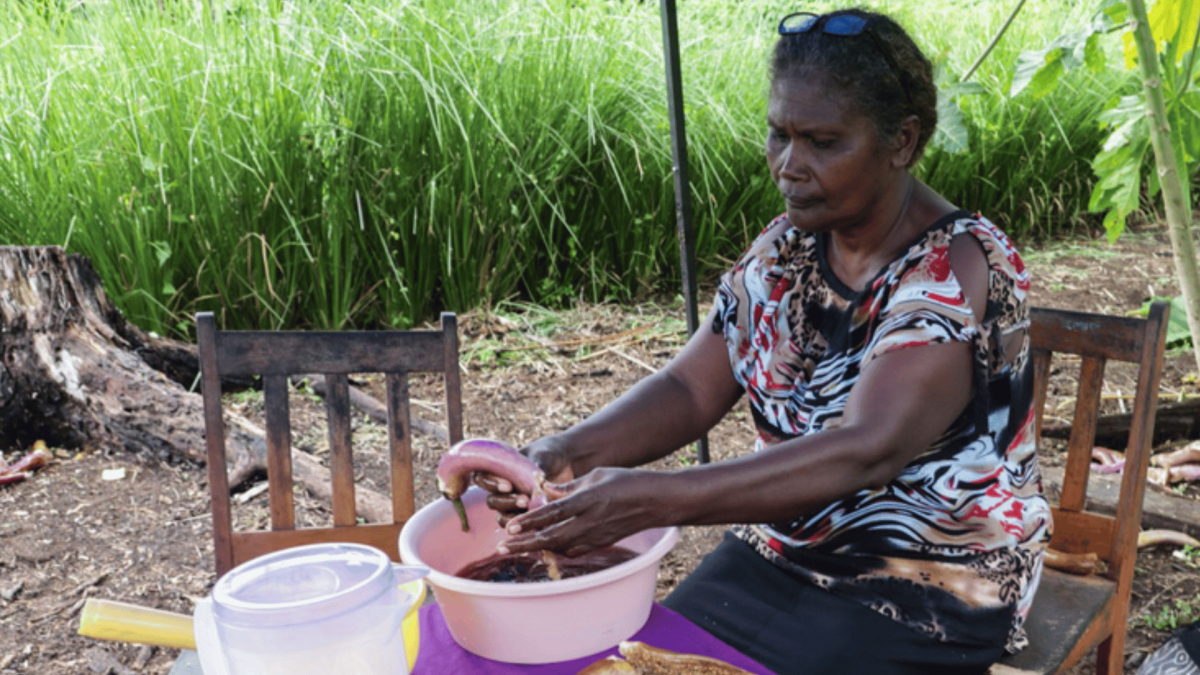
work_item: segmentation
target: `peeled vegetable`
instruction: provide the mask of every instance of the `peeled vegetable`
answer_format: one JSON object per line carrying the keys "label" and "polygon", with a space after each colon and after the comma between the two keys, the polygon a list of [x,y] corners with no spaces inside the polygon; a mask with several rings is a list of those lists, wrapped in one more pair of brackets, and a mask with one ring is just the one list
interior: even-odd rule
{"label": "peeled vegetable", "polygon": [[444,497],[452,501],[461,521],[463,531],[469,531],[469,523],[461,498],[469,485],[471,473],[482,470],[510,481],[515,492],[530,495],[529,508],[533,509],[546,503],[547,499],[543,488],[544,474],[534,462],[507,444],[490,439],[474,438],[464,440],[454,445],[439,461],[437,472],[439,490]]}
{"label": "peeled vegetable", "polygon": [[1118,473],[1122,471],[1125,463],[1125,458],[1123,453],[1099,446],[1093,448],[1091,455],[1093,460],[1097,462],[1091,465],[1092,470],[1107,473]]}
{"label": "peeled vegetable", "polygon": [[1045,551],[1044,566],[1068,573],[1080,575],[1088,575],[1096,572],[1100,562],[1097,554],[1093,552],[1081,553],[1069,553],[1050,548]]}
{"label": "peeled vegetable", "polygon": [[1155,466],[1169,468],[1187,464],[1192,464],[1200,462],[1200,442],[1195,442],[1171,452],[1159,454],[1152,456],[1150,461]]}
{"label": "peeled vegetable", "polygon": [[46,446],[44,441],[39,440],[34,443],[33,451],[24,456],[11,465],[4,465],[0,459],[0,485],[18,482],[29,477],[33,471],[46,465],[53,456]]}
{"label": "peeled vegetable", "polygon": [[1200,541],[1185,533],[1173,530],[1159,529],[1151,529],[1140,532],[1138,536],[1137,547],[1140,548],[1159,545],[1189,546],[1195,549],[1200,549]]}

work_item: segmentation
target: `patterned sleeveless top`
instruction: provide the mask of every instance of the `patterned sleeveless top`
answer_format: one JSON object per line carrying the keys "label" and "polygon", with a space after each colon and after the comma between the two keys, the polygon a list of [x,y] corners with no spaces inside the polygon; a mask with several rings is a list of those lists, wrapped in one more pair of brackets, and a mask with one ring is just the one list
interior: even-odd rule
{"label": "patterned sleeveless top", "polygon": [[[1029,276],[1008,237],[987,219],[960,210],[936,221],[860,293],[848,288],[834,276],[825,258],[826,235],[803,232],[776,218],[720,282],[713,330],[725,337],[736,379],[746,392],[757,428],[756,451],[788,439],[836,427],[861,369],[881,354],[910,347],[959,341],[974,345],[973,402],[934,445],[910,463],[886,487],[862,491],[788,522],[736,526],[733,531],[775,564],[828,591],[863,604],[938,640],[975,645],[1001,645],[1014,652],[1026,644],[1022,626],[1040,577],[1043,552],[1052,528],[1049,507],[1042,494],[1036,455],[1026,299]],[[983,323],[977,321],[949,264],[950,241],[960,233],[976,237],[989,264],[989,295]]]}

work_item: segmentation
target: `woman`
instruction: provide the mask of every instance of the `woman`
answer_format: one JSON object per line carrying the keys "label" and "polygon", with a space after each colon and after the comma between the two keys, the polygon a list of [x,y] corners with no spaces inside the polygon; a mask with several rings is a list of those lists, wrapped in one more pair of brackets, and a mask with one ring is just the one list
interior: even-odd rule
{"label": "woman", "polygon": [[[670,525],[735,524],[724,541],[664,603],[778,673],[981,673],[1008,650],[1021,648],[1023,621],[1037,583],[1051,523],[1034,456],[1025,296],[1029,282],[1017,252],[995,224],[954,206],[909,173],[936,126],[936,92],[929,63],[903,29],[885,15],[848,9],[821,16],[803,13],[784,18],[772,62],[766,158],[786,207],[722,278],[707,330],[699,330],[670,364],[582,423],[523,449],[546,471],[558,500],[509,520],[508,552],[550,548],[574,556],[643,529]],[[670,472],[632,469],[684,447],[716,424],[745,393],[758,430],[754,454]],[[528,504],[503,481],[483,475],[494,508],[511,512]]]}

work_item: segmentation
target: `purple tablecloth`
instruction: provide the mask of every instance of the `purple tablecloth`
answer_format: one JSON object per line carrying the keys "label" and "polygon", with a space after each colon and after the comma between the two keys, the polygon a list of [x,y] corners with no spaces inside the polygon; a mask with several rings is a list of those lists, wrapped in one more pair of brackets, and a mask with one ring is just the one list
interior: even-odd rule
{"label": "purple tablecloth", "polygon": [[[609,655],[618,653],[615,647],[606,651],[579,659],[549,664],[529,665],[509,664],[479,657],[461,648],[450,635],[439,606],[435,602],[421,608],[420,629],[420,645],[413,675],[574,675],[591,663]],[[770,671],[714,637],[677,613],[655,603],[645,626],[630,639],[665,649],[713,657],[760,675],[772,675]]]}

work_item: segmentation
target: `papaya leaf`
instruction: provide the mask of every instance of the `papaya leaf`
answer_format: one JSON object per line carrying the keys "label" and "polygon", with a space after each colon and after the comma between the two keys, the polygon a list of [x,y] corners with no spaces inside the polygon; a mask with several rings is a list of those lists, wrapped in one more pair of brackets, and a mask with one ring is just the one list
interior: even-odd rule
{"label": "papaya leaf", "polygon": [[1171,121],[1173,127],[1178,128],[1184,152],[1187,156],[1186,160],[1190,168],[1190,173],[1194,173],[1197,167],[1195,165],[1200,155],[1200,92],[1193,90],[1185,93],[1180,96]]}
{"label": "papaya leaf", "polygon": [[1055,89],[1062,74],[1083,64],[1095,71],[1103,70],[1105,64],[1101,46],[1098,41],[1098,36],[1105,33],[1111,21],[1099,14],[1085,29],[1057,36],[1045,49],[1024,51],[1018,57],[1009,96],[1015,96],[1028,88],[1035,98],[1041,98]]}
{"label": "papaya leaf", "polygon": [[1097,120],[1103,126],[1113,126],[1121,124],[1127,119],[1146,116],[1144,98],[1140,95],[1130,95],[1121,97],[1118,101],[1097,115]]}
{"label": "papaya leaf", "polygon": [[938,124],[933,137],[930,140],[930,144],[947,152],[957,154],[963,154],[969,152],[969,133],[963,121],[961,110],[954,104],[949,105],[939,102]]}
{"label": "papaya leaf", "polygon": [[1018,58],[1009,95],[1015,97],[1027,88],[1032,87],[1032,93],[1036,99],[1050,92],[1057,86],[1059,77],[1065,72],[1062,63],[1062,48],[1051,48],[1050,49],[1023,51]]}
{"label": "papaya leaf", "polygon": [[1125,225],[1125,220],[1128,214],[1120,212],[1117,208],[1112,208],[1106,214],[1103,223],[1106,233],[1106,238],[1110,244],[1115,243],[1123,232]]}
{"label": "papaya leaf", "polygon": [[969,133],[965,123],[959,102],[959,96],[983,93],[985,89],[976,82],[956,82],[939,88],[938,105],[938,124],[933,137],[930,141],[931,145],[951,153],[966,153],[969,149]]}
{"label": "papaya leaf", "polygon": [[1013,74],[1013,87],[1008,91],[1008,96],[1015,96],[1029,88],[1034,98],[1040,98],[1054,90],[1066,69],[1062,64],[1062,47],[1053,47],[1048,49],[1033,50],[1021,53],[1016,60],[1016,70]]}
{"label": "papaya leaf", "polygon": [[1125,22],[1128,14],[1128,6],[1125,0],[1105,0],[1098,14],[1102,15],[1108,19],[1114,25],[1118,25]]}
{"label": "papaya leaf", "polygon": [[1107,65],[1103,50],[1099,42],[1099,34],[1094,33],[1087,38],[1085,45],[1085,53],[1084,60],[1086,65],[1092,72],[1101,73],[1106,69]]}
{"label": "papaya leaf", "polygon": [[1173,297],[1153,296],[1142,304],[1142,306],[1134,313],[1139,316],[1147,316],[1152,303],[1156,301],[1168,301],[1170,305],[1170,314],[1167,328],[1166,343],[1167,347],[1172,349],[1189,348],[1191,344],[1191,337],[1186,316],[1186,307],[1181,295]]}
{"label": "papaya leaf", "polygon": [[[1180,61],[1186,48],[1177,48],[1184,41],[1190,42],[1194,29],[1200,19],[1200,0],[1157,0],[1150,9],[1148,15],[1150,28],[1158,50],[1162,51],[1165,45],[1175,46],[1176,62]],[[1125,63],[1128,70],[1137,67],[1137,51],[1132,32],[1128,31],[1123,37]]]}
{"label": "papaya leaf", "polygon": [[1148,128],[1145,122],[1147,118],[1143,117],[1126,120],[1116,127],[1103,144],[1102,149],[1106,151],[1129,145],[1135,139],[1139,137],[1145,137],[1148,133]]}

